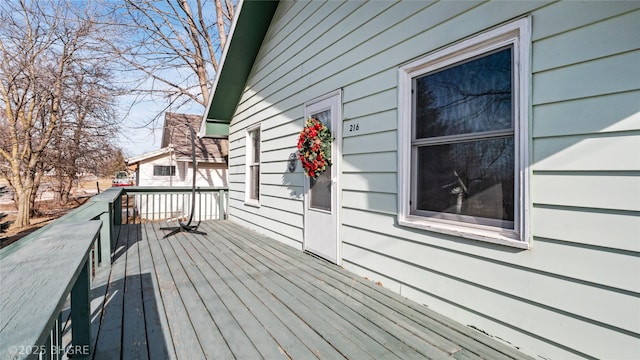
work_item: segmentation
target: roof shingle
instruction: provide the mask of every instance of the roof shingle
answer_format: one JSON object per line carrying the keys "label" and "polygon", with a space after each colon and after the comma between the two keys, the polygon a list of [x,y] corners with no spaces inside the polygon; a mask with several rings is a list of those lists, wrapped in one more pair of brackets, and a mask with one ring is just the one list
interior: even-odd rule
{"label": "roof shingle", "polygon": [[[161,147],[165,148],[172,144],[177,158],[191,159],[191,138],[188,126],[185,126],[190,123],[196,132],[200,127],[202,119],[202,115],[172,113],[166,112]],[[195,149],[197,161],[220,162],[226,162],[228,158],[228,139],[217,139],[196,137]]]}

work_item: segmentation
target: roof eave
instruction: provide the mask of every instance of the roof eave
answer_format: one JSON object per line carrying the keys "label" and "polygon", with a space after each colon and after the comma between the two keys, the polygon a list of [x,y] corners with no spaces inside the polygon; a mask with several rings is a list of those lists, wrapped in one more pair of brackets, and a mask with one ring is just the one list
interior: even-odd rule
{"label": "roof eave", "polygon": [[136,156],[137,157],[128,158],[126,162],[130,165],[133,164],[138,163],[145,160],[163,155],[169,152],[171,150],[167,147],[163,148],[161,148],[157,150],[152,151]]}
{"label": "roof eave", "polygon": [[227,42],[221,58],[214,82],[212,92],[206,108],[200,130],[200,136],[228,138],[228,127],[244,90],[250,73],[274,14],[278,5],[278,1],[246,1],[240,0],[235,15]]}

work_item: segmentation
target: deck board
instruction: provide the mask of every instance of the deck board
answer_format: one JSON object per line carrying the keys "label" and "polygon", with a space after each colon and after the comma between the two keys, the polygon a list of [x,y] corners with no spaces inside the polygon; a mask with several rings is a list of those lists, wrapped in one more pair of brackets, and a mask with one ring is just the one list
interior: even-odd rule
{"label": "deck board", "polygon": [[172,247],[177,257],[180,261],[191,283],[195,285],[193,289],[196,291],[197,295],[206,308],[207,314],[214,321],[214,328],[208,329],[215,334],[215,340],[218,343],[212,343],[212,354],[226,358],[231,358],[233,353],[236,357],[245,358],[260,358],[259,354],[249,339],[235,320],[232,314],[225,308],[220,299],[204,276],[199,268],[184,247],[190,241],[190,237],[183,234],[179,234],[171,241],[167,241]]}
{"label": "deck board", "polygon": [[147,347],[146,329],[140,266],[139,250],[138,246],[139,242],[139,235],[137,229],[133,227],[127,227],[128,234],[126,245],[127,250],[125,270],[126,274],[124,285],[124,302],[122,332],[122,358],[142,359],[149,358]]}
{"label": "deck board", "polygon": [[[262,327],[257,322],[246,322],[248,313],[243,313],[244,308],[235,296],[231,296],[227,291],[218,291],[216,277],[207,277],[207,264],[193,245],[196,240],[182,234],[177,241],[172,243],[176,248],[180,248],[179,258],[190,258],[190,277],[196,284],[200,284],[197,288],[198,293],[206,305],[209,312],[214,319],[219,330],[231,351],[236,357],[250,359],[260,358],[260,352],[245,330]],[[253,336],[268,337],[268,333],[253,333]],[[225,304],[224,297],[230,297],[228,302],[230,307]],[[269,351],[276,349],[272,346],[263,349]],[[242,312],[237,318],[233,314],[237,312]],[[242,325],[239,321],[246,321]]]}
{"label": "deck board", "polygon": [[159,310],[165,312],[169,330],[168,328],[164,331],[170,331],[172,343],[175,350],[176,356],[179,359],[199,358],[203,357],[204,351],[201,346],[195,330],[189,320],[188,314],[169,266],[162,245],[167,242],[162,241],[162,234],[150,227],[146,227],[147,238],[156,269],[157,280],[164,306]]}
{"label": "deck board", "polygon": [[166,314],[164,310],[164,304],[157,281],[156,270],[152,256],[149,241],[145,241],[147,234],[142,227],[134,227],[140,231],[140,240],[138,243],[139,249],[140,267],[146,330],[149,355],[149,359],[176,359],[175,351],[173,345],[170,332],[162,329],[168,329],[168,324]]}
{"label": "deck board", "polygon": [[[292,248],[279,246],[279,244],[266,241],[260,236],[254,233],[247,233],[234,227],[228,227],[229,231],[236,231],[241,237],[248,238],[258,242],[260,250],[269,252],[274,255],[283,252],[281,260],[285,261],[294,259],[298,261],[296,267],[301,270],[311,271],[321,284],[326,284],[326,291],[341,289],[342,295],[336,294],[336,297],[342,296],[352,298],[358,306],[363,305],[374,309],[384,317],[383,322],[387,331],[391,330],[393,322],[400,325],[414,334],[418,334],[421,340],[415,341],[414,346],[419,346],[421,341],[446,349],[452,354],[462,349],[494,359],[509,358],[523,356],[515,349],[500,346],[493,340],[474,330],[456,323],[418,304],[378,286],[371,286],[368,282],[323,261],[307,261],[297,255],[298,251]],[[501,351],[495,351],[491,346],[498,346]],[[400,337],[407,342],[410,337]]]}
{"label": "deck board", "polygon": [[[368,354],[373,358],[376,354],[373,348],[371,352],[365,351],[365,347],[358,347],[359,343],[356,338],[357,332],[350,333],[344,328],[322,316],[318,316],[320,313],[316,301],[307,294],[300,291],[282,279],[278,273],[261,265],[241,252],[233,252],[238,260],[233,263],[238,267],[253,269],[253,278],[258,285],[268,293],[268,297],[280,303],[295,314],[300,319],[299,326],[294,333],[303,335],[307,333],[315,332],[319,336],[346,357],[352,358],[357,354]],[[283,274],[292,275],[288,269]],[[312,338],[317,338],[316,334],[312,334]],[[337,322],[342,319],[331,319]]]}
{"label": "deck board", "polygon": [[271,293],[276,290],[267,288],[260,284],[261,274],[256,269],[241,266],[239,260],[231,254],[229,250],[221,246],[219,234],[211,230],[207,238],[219,242],[215,243],[208,242],[216,246],[209,249],[208,253],[213,255],[209,264],[219,271],[222,277],[233,283],[239,283],[249,291],[261,304],[253,303],[260,308],[261,314],[270,317],[264,320],[263,324],[268,325],[273,324],[278,327],[280,323],[289,329],[290,336],[298,339],[306,348],[306,350],[296,344],[292,349],[280,343],[280,346],[287,355],[293,358],[303,358],[315,355],[324,358],[332,358],[341,357],[340,353],[329,344],[322,340],[321,336],[311,328],[296,314]]}
{"label": "deck board", "polygon": [[[433,358],[447,356],[461,349],[454,344],[441,337],[435,341],[433,335],[429,343],[401,325],[406,325],[406,321],[394,314],[393,318],[386,317],[388,310],[368,304],[366,297],[352,298],[353,292],[345,293],[337,290],[331,278],[325,277],[322,271],[309,266],[306,262],[296,261],[295,266],[297,271],[289,277],[292,283],[320,302],[323,313],[331,311],[335,313],[337,319],[344,320],[341,325],[346,329],[352,328],[365,336],[358,338],[360,344],[366,345],[366,351],[371,351],[372,347],[378,350],[373,354],[376,358],[389,358],[395,355],[401,358],[415,357],[420,355]],[[263,257],[275,271],[285,271],[281,264],[292,259],[281,253],[267,248],[261,248],[261,252],[254,248],[246,252],[252,252],[256,258]],[[237,233],[232,238],[236,241],[242,241],[242,234]],[[308,277],[315,277],[316,282],[309,282]],[[438,342],[439,348],[430,345]],[[342,299],[342,302],[338,303],[335,299]],[[424,331],[418,332],[422,335],[426,335]],[[267,254],[273,255],[269,257],[261,254]],[[344,306],[336,306],[337,303]],[[302,270],[303,274],[299,274]]]}
{"label": "deck board", "polygon": [[196,238],[190,244],[203,261],[201,265],[205,271],[205,276],[210,283],[221,295],[228,309],[233,309],[238,322],[242,324],[245,332],[250,336],[255,347],[261,351],[265,358],[274,358],[278,354],[284,358],[283,348],[289,349],[290,355],[301,357],[312,355],[306,346],[297,339],[296,335],[282,322],[278,318],[247,286],[238,276],[224,266],[218,259],[222,251],[211,252],[204,244],[203,239]]}
{"label": "deck board", "polygon": [[339,267],[246,229],[229,221],[202,222],[200,229],[209,234],[203,235],[181,233],[164,240],[165,231],[159,228],[167,224],[139,224],[122,226],[105,294],[104,285],[95,293],[104,299],[94,311],[100,320],[94,359],[193,359],[206,358],[271,359],[344,358],[355,359],[490,358],[495,359],[528,358],[518,351],[359,277]]}
{"label": "deck board", "polygon": [[[124,306],[124,283],[126,275],[126,264],[128,233],[127,228],[123,227],[119,235],[112,258],[112,264],[103,304],[100,319],[100,325],[97,334],[97,339],[94,351],[94,359],[105,359],[120,358],[122,353],[122,322]],[[96,277],[103,275],[98,273]]]}
{"label": "deck board", "polygon": [[[415,352],[406,347],[404,343],[384,332],[371,331],[371,324],[367,324],[368,320],[356,312],[340,305],[335,299],[319,289],[311,285],[306,279],[302,279],[297,273],[300,268],[288,263],[284,266],[262,254],[253,247],[242,246],[241,240],[231,230],[224,239],[237,256],[261,272],[275,275],[270,280],[275,282],[283,293],[282,302],[290,297],[298,300],[287,302],[294,312],[305,315],[305,322],[325,336],[325,340],[336,345],[347,358],[361,357],[365,354],[372,358],[399,358],[416,357]],[[379,339],[374,339],[368,334],[380,335]],[[333,312],[338,316],[324,316]],[[335,322],[331,325],[327,318]]]}

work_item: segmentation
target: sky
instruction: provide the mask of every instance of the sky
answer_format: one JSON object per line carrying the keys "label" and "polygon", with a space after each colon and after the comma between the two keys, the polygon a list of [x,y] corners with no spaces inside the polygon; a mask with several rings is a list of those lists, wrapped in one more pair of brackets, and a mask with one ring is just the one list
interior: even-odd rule
{"label": "sky", "polygon": [[[117,143],[123,151],[125,158],[137,156],[160,148],[165,109],[171,101],[164,99],[159,95],[155,95],[152,99],[149,95],[142,102],[130,107],[136,96],[121,97],[119,106],[122,119],[121,131]],[[169,59],[173,56],[166,56],[165,52],[172,54],[171,50],[166,50],[162,42],[150,41],[146,44],[143,48],[143,58],[155,53],[161,54],[163,60],[159,62],[159,67],[152,71],[162,78],[166,79],[172,83],[187,87],[197,84],[194,72],[184,64],[180,62],[175,63],[175,67],[169,65],[174,61]],[[166,111],[190,114],[203,115],[205,108],[193,100],[189,103],[180,107],[170,108]],[[203,6],[205,10],[205,22],[215,23],[215,7],[213,1],[204,1]],[[142,87],[149,89],[161,89],[167,87],[161,82],[147,78],[147,82]],[[121,75],[123,83],[131,82],[132,73],[128,71]],[[187,35],[178,30],[183,26],[180,22],[172,24],[185,39]],[[152,4],[170,13],[166,3],[161,3]],[[212,38],[217,36],[217,32],[210,28]],[[215,76],[214,68],[209,68],[210,76]],[[219,60],[221,50],[216,48],[216,56]],[[191,2],[191,8],[196,9],[195,3]],[[157,48],[150,44],[159,44]],[[175,38],[175,35],[169,35],[170,38]],[[181,98],[177,103],[183,103]],[[181,48],[180,43],[175,46]],[[169,28],[163,28],[163,32]],[[147,36],[143,34],[139,36]],[[148,54],[144,54],[148,50]]]}
{"label": "sky", "polygon": [[[134,105],[128,113],[125,111],[131,107],[131,99],[123,98],[120,102],[123,116],[121,128],[117,143],[123,151],[125,158],[134,157],[160,148],[162,129],[164,118],[164,113],[154,122],[151,120],[166,107],[166,103],[160,100],[152,101],[147,101]],[[201,115],[204,111],[203,107],[198,104],[194,104],[191,106],[185,106],[177,110],[170,109],[170,111]]]}

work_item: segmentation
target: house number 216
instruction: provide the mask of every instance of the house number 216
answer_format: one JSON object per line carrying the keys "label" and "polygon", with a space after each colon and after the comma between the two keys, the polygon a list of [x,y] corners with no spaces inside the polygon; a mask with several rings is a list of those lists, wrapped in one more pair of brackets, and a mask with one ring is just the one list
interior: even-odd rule
{"label": "house number 216", "polygon": [[349,127],[349,131],[351,132],[358,131],[359,129],[359,123],[354,123],[356,124],[350,124]]}

